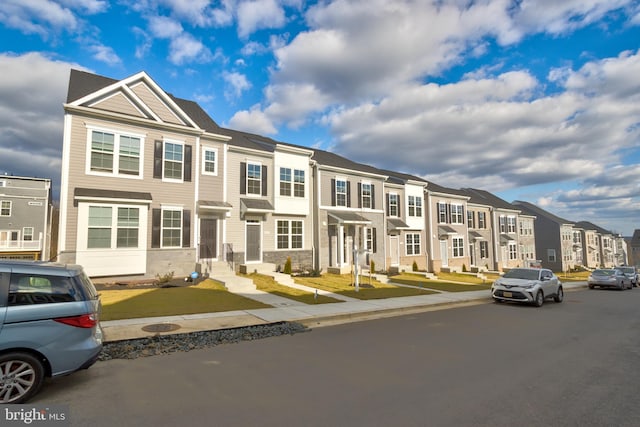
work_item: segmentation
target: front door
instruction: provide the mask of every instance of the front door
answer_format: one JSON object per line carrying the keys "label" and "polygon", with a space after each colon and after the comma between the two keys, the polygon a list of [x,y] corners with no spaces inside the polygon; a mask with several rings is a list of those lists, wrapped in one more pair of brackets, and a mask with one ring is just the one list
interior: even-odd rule
{"label": "front door", "polygon": [[217,258],[217,219],[201,218],[200,221],[200,248],[199,259],[213,259]]}
{"label": "front door", "polygon": [[260,221],[256,220],[247,220],[246,225],[246,262],[261,262],[261,225]]}
{"label": "front door", "polygon": [[390,265],[393,267],[398,267],[399,265],[399,257],[400,253],[399,248],[399,240],[398,236],[389,236],[390,259]]}
{"label": "front door", "polygon": [[448,267],[448,247],[447,240],[441,240],[440,243],[440,252],[442,264],[442,267]]}

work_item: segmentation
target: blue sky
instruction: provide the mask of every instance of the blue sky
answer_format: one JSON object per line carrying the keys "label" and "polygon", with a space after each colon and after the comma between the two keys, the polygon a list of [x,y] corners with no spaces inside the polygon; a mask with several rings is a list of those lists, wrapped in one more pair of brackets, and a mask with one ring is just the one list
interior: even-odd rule
{"label": "blue sky", "polygon": [[570,221],[588,221],[628,236],[640,225],[640,14],[640,0],[377,0],[325,1],[279,0],[58,0],[2,0],[0,10],[0,174],[49,177],[59,184],[61,158],[63,111],[70,67],[118,79],[145,70],[162,88],[176,96],[196,101],[222,126],[262,134],[286,142],[330,150],[359,162],[421,176],[442,186],[454,188],[473,187],[488,190],[508,201],[526,200]]}

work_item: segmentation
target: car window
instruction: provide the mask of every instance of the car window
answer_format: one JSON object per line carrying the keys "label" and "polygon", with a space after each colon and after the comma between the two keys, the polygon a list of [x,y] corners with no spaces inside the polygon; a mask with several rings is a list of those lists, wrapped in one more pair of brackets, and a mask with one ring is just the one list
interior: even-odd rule
{"label": "car window", "polygon": [[530,270],[526,269],[512,269],[508,271],[502,276],[505,278],[523,279],[530,280],[538,280],[540,272],[534,269]]}
{"label": "car window", "polygon": [[80,300],[82,296],[78,294],[69,277],[52,276],[33,274],[12,273],[10,281],[8,302],[8,306],[53,303],[70,302]]}
{"label": "car window", "polygon": [[610,276],[614,274],[614,271],[610,270],[596,270],[592,273],[595,275],[597,275]]}

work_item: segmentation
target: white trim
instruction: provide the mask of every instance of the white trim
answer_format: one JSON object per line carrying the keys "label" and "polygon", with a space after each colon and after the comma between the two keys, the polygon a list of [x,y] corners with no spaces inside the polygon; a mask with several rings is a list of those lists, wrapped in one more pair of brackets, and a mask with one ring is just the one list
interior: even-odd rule
{"label": "white trim", "polygon": [[90,108],[95,108],[95,106],[110,99],[120,95],[143,117],[148,118],[149,113],[141,110],[138,105],[136,105],[127,95],[130,93],[125,93],[116,90],[112,93],[104,97],[98,98],[92,102],[87,104]]}
{"label": "white trim", "polygon": [[[140,180],[144,179],[144,150],[146,134],[140,134],[131,132],[115,130],[111,128],[90,125],[86,125],[87,132],[86,141],[86,152],[85,175],[109,177]],[[96,171],[91,169],[92,135],[93,131],[112,134],[114,138],[113,161],[111,172]],[[139,154],[139,164],[138,175],[122,173],[119,170],[120,148],[120,140],[122,136],[140,139]]]}
{"label": "white trim", "polygon": [[[202,144],[202,148],[201,152],[202,156],[201,163],[201,174],[209,176],[218,176],[218,168],[219,170],[218,164],[219,160],[218,153],[218,148],[210,147]],[[214,172],[208,172],[205,167],[207,162],[206,157],[206,152],[213,152],[215,156],[214,164],[215,168]]]}
{"label": "white trim", "polygon": [[164,102],[161,98],[157,96],[156,92],[151,89],[145,82],[139,80],[139,82],[126,87],[127,91],[129,92],[139,100],[147,107],[148,107],[151,114],[160,122],[164,123],[165,121],[160,116],[156,115],[153,111],[134,91],[135,87],[143,85],[147,87],[152,96],[153,96],[165,107],[169,110],[170,114],[180,122],[180,124],[186,125],[185,120],[177,116],[171,107]]}
{"label": "white trim", "polygon": [[72,117],[69,113],[65,113],[63,127],[63,144],[61,170],[60,201],[58,240],[58,252],[61,253],[66,250],[66,245],[68,213],[69,177],[70,166],[69,168],[70,153],[71,137]]}
{"label": "white trim", "polygon": [[[162,182],[182,183],[184,182],[185,164],[185,151],[186,141],[175,140],[168,138],[163,138],[162,153]],[[180,175],[180,179],[173,178],[169,178],[165,177],[166,170],[165,163],[165,153],[167,143],[175,145],[182,145],[182,158],[181,162],[182,167],[182,171]],[[170,161],[174,162],[173,160]]]}
{"label": "white trim", "polygon": [[[184,226],[183,221],[183,214],[184,208],[181,206],[177,206],[161,205],[160,228],[160,249],[173,249],[182,248],[182,238]],[[165,231],[164,222],[164,211],[180,211],[180,231],[179,242],[178,246],[164,246],[164,229]],[[171,227],[170,230],[175,230],[175,227]]]}

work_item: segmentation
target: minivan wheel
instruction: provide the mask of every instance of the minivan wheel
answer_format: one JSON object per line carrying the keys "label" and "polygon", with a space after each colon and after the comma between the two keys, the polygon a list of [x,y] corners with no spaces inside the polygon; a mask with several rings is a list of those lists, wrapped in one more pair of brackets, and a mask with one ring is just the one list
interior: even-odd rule
{"label": "minivan wheel", "polygon": [[0,403],[4,404],[11,403],[24,403],[36,394],[42,385],[44,380],[44,368],[41,362],[36,358],[29,354],[23,353],[10,353],[0,356]]}
{"label": "minivan wheel", "polygon": [[554,301],[557,303],[561,303],[563,300],[563,288],[559,286],[556,296],[554,296]]}
{"label": "minivan wheel", "polygon": [[542,292],[543,291],[538,291],[535,298],[535,304],[537,307],[541,307],[543,305],[544,301],[544,296]]}

